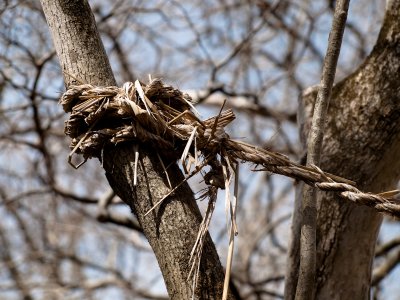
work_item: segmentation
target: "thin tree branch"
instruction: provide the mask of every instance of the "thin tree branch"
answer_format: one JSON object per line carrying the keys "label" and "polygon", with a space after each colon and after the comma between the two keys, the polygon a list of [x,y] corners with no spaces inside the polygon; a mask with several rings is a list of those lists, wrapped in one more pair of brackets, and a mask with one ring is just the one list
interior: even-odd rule
{"label": "thin tree branch", "polygon": [[375,253],[375,257],[378,257],[386,254],[393,249],[399,246],[400,246],[400,237],[396,237],[388,242],[381,245],[377,246]]}
{"label": "thin tree branch", "polygon": [[371,285],[374,286],[378,285],[400,262],[400,249],[396,249],[398,250],[393,254],[389,255],[389,257],[379,266],[375,269],[374,269],[372,277]]}
{"label": "thin tree branch", "polygon": [[[307,165],[319,165],[320,163],[322,144],[327,112],[333,84],[345,26],[349,4],[350,0],[343,0],[336,3],[332,26],[329,38],[327,52],[324,61],[323,72],[314,110],[308,145]],[[305,185],[303,191],[301,233],[299,275],[295,299],[302,300],[314,299],[315,291],[316,263],[316,220],[317,214],[316,191],[312,186]]]}

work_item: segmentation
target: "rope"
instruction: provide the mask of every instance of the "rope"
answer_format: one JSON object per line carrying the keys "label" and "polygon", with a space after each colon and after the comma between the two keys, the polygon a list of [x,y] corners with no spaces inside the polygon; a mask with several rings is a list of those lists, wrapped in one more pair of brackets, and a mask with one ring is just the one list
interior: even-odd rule
{"label": "rope", "polygon": [[[154,79],[148,84],[127,82],[121,87],[98,87],[86,84],[72,87],[62,95],[60,102],[65,112],[71,113],[65,125],[65,134],[72,138],[69,161],[75,168],[79,167],[72,164],[72,155],[81,153],[85,159],[93,157],[101,157],[101,153],[106,146],[129,141],[152,146],[165,156],[175,159],[180,159],[185,172],[191,176],[207,165],[211,166],[211,172],[222,178],[220,165],[233,166],[239,161],[252,163],[258,166],[254,171],[266,171],[301,180],[324,191],[335,191],[343,198],[358,204],[372,207],[378,211],[400,219],[400,201],[395,198],[400,192],[397,190],[379,194],[364,193],[357,189],[353,181],[325,172],[314,166],[308,167],[295,163],[282,154],[264,149],[244,142],[231,139],[224,128],[236,118],[232,110],[221,111],[217,116],[204,120],[199,119],[188,95],[175,88],[165,85],[159,79]],[[221,188],[223,184],[219,183],[217,187]],[[208,180],[209,186],[214,182]]]}

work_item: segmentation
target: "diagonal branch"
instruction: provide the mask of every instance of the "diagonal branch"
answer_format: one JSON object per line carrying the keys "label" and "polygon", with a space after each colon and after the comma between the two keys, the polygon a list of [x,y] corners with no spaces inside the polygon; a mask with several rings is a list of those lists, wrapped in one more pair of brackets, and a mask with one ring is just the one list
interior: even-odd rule
{"label": "diagonal branch", "polygon": [[[137,175],[141,179],[135,187],[133,179],[135,171],[135,145],[125,145],[104,149],[103,154],[106,176],[112,188],[131,208],[135,213],[143,231],[154,251],[163,275],[169,295],[174,299],[188,299],[192,296],[191,283],[187,281],[190,268],[189,263],[190,251],[195,242],[198,228],[201,222],[201,215],[196,203],[192,192],[187,184],[183,184],[161,207],[145,218],[144,214],[170,189],[156,153],[155,148],[141,147]],[[96,27],[95,20],[87,0],[74,1],[60,0],[40,0],[51,31],[54,43],[67,86],[81,82],[99,85],[115,85],[115,80],[107,57]],[[203,299],[216,299],[221,297],[224,277],[224,273],[214,245],[209,235],[206,236],[202,268],[199,273],[199,281],[195,293],[196,297]],[[183,175],[175,163],[168,170],[173,185],[182,180]],[[233,295],[229,293],[229,299],[234,299]]]}

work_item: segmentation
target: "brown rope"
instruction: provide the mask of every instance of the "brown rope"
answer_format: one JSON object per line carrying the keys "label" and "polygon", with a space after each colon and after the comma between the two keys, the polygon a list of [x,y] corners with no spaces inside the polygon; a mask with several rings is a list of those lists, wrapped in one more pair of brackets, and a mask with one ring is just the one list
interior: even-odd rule
{"label": "brown rope", "polygon": [[292,161],[284,155],[248,144],[244,142],[231,140],[224,128],[236,118],[232,110],[221,111],[219,115],[202,121],[196,116],[190,97],[177,89],[165,85],[157,78],[146,85],[138,81],[134,83],[128,82],[121,87],[97,87],[90,85],[73,86],[61,96],[60,102],[65,110],[71,114],[65,125],[65,133],[72,138],[71,147],[73,149],[69,156],[69,163],[74,153],[82,154],[85,159],[92,157],[100,157],[102,151],[107,145],[130,141],[153,146],[169,157],[177,159],[182,155],[181,163],[188,174],[191,168],[198,173],[206,161],[211,166],[212,172],[217,173],[221,170],[214,170],[212,166],[233,165],[238,161],[249,162],[259,166],[255,171],[267,171],[300,180],[317,187],[321,190],[338,192],[340,196],[357,204],[370,206],[383,213],[400,218],[400,201],[394,198],[400,191],[393,191],[380,194],[363,193],[357,189],[352,181],[323,171],[316,167],[305,167]]}

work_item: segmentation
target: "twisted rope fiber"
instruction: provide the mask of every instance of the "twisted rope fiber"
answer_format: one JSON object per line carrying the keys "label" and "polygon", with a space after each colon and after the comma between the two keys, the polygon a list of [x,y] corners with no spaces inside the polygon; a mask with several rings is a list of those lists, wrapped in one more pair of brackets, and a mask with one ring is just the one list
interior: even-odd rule
{"label": "twisted rope fiber", "polygon": [[65,112],[70,112],[71,114],[65,125],[65,134],[72,138],[69,159],[70,164],[74,153],[82,154],[85,160],[92,157],[101,157],[102,150],[107,146],[129,141],[152,146],[165,156],[177,160],[180,156],[183,168],[187,174],[197,173],[206,165],[211,166],[211,172],[215,180],[206,179],[205,182],[223,189],[223,184],[216,184],[218,176],[222,176],[219,166],[227,163],[233,165],[239,161],[252,163],[259,167],[252,171],[266,171],[300,180],[321,190],[337,192],[341,197],[361,205],[367,205],[383,213],[400,219],[400,201],[394,197],[400,193],[398,190],[377,194],[365,193],[357,189],[354,182],[323,171],[315,166],[308,167],[295,163],[282,154],[264,149],[244,142],[231,139],[224,128],[236,118],[232,110],[221,111],[218,115],[202,121],[197,116],[190,97],[179,90],[164,84],[158,79],[153,79],[147,85],[138,81],[125,83],[122,87],[97,87],[88,84],[73,86],[62,95],[60,102]]}

